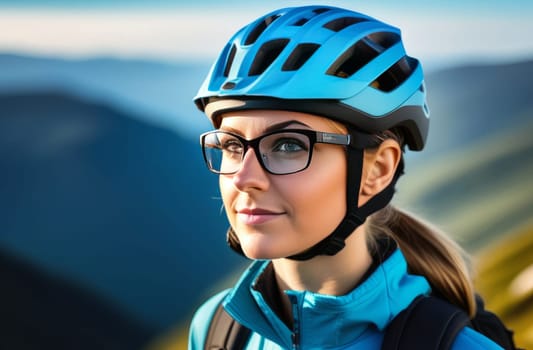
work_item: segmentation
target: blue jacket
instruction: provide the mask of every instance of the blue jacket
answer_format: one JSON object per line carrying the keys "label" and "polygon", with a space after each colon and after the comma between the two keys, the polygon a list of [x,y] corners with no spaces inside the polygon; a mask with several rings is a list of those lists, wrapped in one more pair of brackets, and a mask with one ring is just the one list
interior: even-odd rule
{"label": "blue jacket", "polygon": [[[410,304],[417,296],[430,293],[430,286],[424,277],[409,274],[404,256],[398,249],[385,261],[361,284],[347,295],[339,296],[323,295],[305,291],[286,291],[293,305],[293,330],[280,320],[266,302],[261,293],[253,287],[269,263],[268,261],[255,261],[247,270],[233,289],[222,292],[211,298],[198,309],[191,324],[189,342],[189,350],[202,350],[211,318],[218,304],[223,299],[224,306],[230,315],[242,324],[253,330],[247,349],[304,349],[380,349],[382,342],[384,329],[393,318]],[[483,335],[467,327],[458,334],[453,346],[453,350],[473,349],[488,350],[501,348]],[[293,344],[293,339],[299,339],[297,344]]]}

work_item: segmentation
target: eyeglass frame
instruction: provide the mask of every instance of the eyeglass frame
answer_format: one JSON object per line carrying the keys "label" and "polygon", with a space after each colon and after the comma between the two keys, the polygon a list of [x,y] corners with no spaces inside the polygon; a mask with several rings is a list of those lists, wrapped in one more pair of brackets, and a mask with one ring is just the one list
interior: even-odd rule
{"label": "eyeglass frame", "polygon": [[[302,129],[280,129],[263,134],[253,139],[248,140],[241,136],[231,132],[222,130],[214,130],[206,132],[200,135],[200,142],[205,163],[210,171],[216,174],[223,175],[231,175],[237,173],[242,167],[242,163],[247,152],[251,148],[253,149],[257,159],[263,170],[273,175],[287,175],[300,172],[308,168],[311,162],[315,144],[319,143],[346,146],[353,146],[353,137],[349,134],[341,134]],[[265,164],[259,148],[260,141],[264,138],[279,133],[294,133],[306,136],[309,140],[308,160],[305,166],[301,169],[286,173],[277,173],[269,170]],[[224,172],[218,171],[212,167],[206,154],[205,140],[208,135],[216,133],[224,133],[236,138],[243,146],[244,150],[242,153],[240,163],[241,167],[234,171],[230,172]]]}

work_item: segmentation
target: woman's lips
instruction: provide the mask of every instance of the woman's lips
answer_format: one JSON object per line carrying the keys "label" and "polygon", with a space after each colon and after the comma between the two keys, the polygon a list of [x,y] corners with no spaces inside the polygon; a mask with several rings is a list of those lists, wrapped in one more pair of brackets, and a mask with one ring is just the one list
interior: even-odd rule
{"label": "woman's lips", "polygon": [[237,216],[238,220],[239,220],[245,224],[250,225],[259,225],[274,219],[284,214],[268,210],[262,209],[242,209],[237,211]]}

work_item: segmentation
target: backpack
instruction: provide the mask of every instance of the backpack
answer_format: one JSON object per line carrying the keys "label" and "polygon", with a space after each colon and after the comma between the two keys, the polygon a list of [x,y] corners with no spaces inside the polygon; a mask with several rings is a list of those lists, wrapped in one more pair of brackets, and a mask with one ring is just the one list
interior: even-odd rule
{"label": "backpack", "polygon": [[[476,295],[477,311],[475,317],[471,320],[463,310],[436,296],[419,296],[410,305],[393,319],[386,329],[381,350],[422,349],[426,350],[430,349],[441,350],[450,349],[457,335],[465,326],[469,326],[486,336],[507,350],[517,349],[513,340],[513,333],[507,329],[500,319],[494,314],[484,309],[484,304],[482,298]],[[251,330],[240,324],[229,315],[219,303],[208,329],[204,350],[243,350],[251,334]]]}

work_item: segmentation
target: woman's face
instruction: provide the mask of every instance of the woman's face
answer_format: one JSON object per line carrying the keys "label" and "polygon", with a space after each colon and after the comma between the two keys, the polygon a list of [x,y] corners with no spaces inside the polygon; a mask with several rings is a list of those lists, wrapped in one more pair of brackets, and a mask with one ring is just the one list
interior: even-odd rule
{"label": "woman's face", "polygon": [[[346,160],[345,151],[342,146],[317,143],[314,147],[311,163],[307,169],[297,173],[286,175],[273,175],[265,171],[259,163],[252,148],[246,152],[241,168],[237,173],[230,175],[220,175],[219,182],[226,213],[246,255],[253,259],[273,259],[286,257],[304,251],[320,241],[334,230],[346,213]],[[324,118],[308,114],[283,111],[256,110],[227,113],[222,120],[220,129],[237,134],[247,139],[252,139],[260,136],[268,130],[287,129],[303,129],[336,133],[341,133],[333,122]]]}

